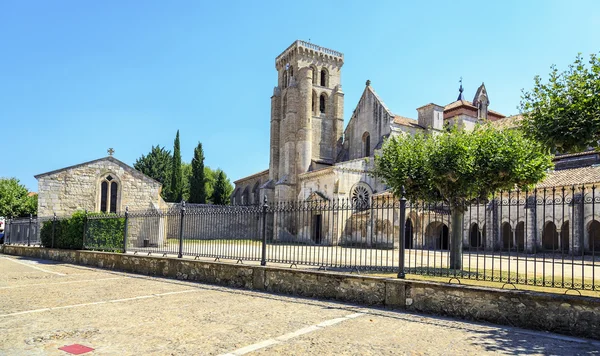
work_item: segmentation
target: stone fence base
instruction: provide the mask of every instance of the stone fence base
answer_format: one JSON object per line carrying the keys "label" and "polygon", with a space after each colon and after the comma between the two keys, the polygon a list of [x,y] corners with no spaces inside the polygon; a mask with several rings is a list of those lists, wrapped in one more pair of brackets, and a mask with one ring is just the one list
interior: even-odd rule
{"label": "stone fence base", "polygon": [[165,277],[283,294],[336,300],[365,305],[380,306],[407,311],[440,315],[468,320],[479,321],[558,333],[600,340],[600,302],[598,298],[514,290],[503,290],[462,285],[362,276],[328,272],[244,265],[183,259],[100,252],[51,249],[32,247],[3,245],[0,252],[7,254],[51,260],[148,275]]}

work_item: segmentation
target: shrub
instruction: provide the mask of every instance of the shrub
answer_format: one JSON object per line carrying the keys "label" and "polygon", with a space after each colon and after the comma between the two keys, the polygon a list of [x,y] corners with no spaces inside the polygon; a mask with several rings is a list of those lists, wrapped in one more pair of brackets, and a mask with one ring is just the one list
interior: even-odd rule
{"label": "shrub", "polygon": [[[54,247],[64,249],[82,249],[84,248],[102,250],[121,250],[123,245],[125,219],[114,214],[88,214],[93,219],[87,219],[87,230],[86,227],[86,216],[84,211],[77,211],[70,218],[66,219],[56,220],[54,228]],[[51,220],[43,223],[40,232],[41,242],[44,247],[52,247],[52,231],[54,222]],[[86,229],[85,240],[85,247],[84,244],[84,229]],[[100,215],[104,218],[99,219]]]}

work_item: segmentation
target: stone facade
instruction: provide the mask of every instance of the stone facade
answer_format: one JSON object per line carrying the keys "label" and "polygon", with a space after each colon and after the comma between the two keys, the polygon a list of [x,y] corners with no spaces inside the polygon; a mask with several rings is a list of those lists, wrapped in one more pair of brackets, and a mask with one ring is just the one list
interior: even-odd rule
{"label": "stone facade", "polygon": [[34,176],[38,181],[38,215],[43,217],[51,216],[55,213],[59,216],[68,216],[78,210],[87,210],[91,212],[101,212],[101,182],[110,176],[110,183],[116,183],[117,188],[115,209],[118,214],[124,212],[126,207],[131,211],[165,208],[166,204],[160,196],[162,185],[161,184],[113,157],[108,157]]}
{"label": "stone facade", "polygon": [[[368,200],[389,189],[384,183],[369,174],[373,167],[375,157],[388,137],[401,135],[436,134],[454,125],[470,131],[479,123],[488,122],[501,129],[514,129],[522,118],[520,115],[507,117],[490,109],[490,97],[484,84],[479,85],[472,101],[464,99],[462,83],[456,100],[447,105],[430,103],[417,108],[417,120],[393,114],[375,91],[369,79],[344,131],[343,106],[344,93],[341,88],[341,70],[345,59],[342,53],[302,41],[296,41],[276,58],[275,65],[278,75],[271,102],[270,166],[268,170],[237,180],[231,202],[240,205],[253,205],[261,203],[265,197],[273,203],[315,200],[324,204],[336,201],[355,201],[358,196]],[[543,231],[550,221],[565,236],[564,220],[540,216],[540,209],[521,209],[516,218],[514,207],[493,204],[477,209],[482,212],[477,221],[465,219],[465,232],[476,226],[475,234],[481,234],[479,246],[471,246],[469,233],[465,233],[465,246],[502,250],[505,238],[514,240],[511,246],[518,246],[522,228],[518,223],[528,220],[526,235],[528,251],[542,244]],[[334,213],[329,217],[316,214],[305,222],[319,226],[322,231],[318,233],[313,226],[298,227],[286,219],[274,218],[279,226],[274,226],[275,239],[332,244],[342,244],[348,241],[365,241],[378,226],[394,226],[388,230],[395,235],[385,241],[393,241],[401,223],[392,219],[378,221],[367,213],[356,214],[355,219],[341,218]],[[445,248],[451,228],[449,216],[427,211],[411,218],[411,223],[426,235],[417,248]],[[600,219],[587,210],[600,211],[589,203],[585,209],[573,210],[584,218],[584,225],[571,231],[571,237],[564,238],[564,245],[569,244],[569,251],[589,250],[591,245],[588,225]],[[578,175],[583,166],[576,162],[598,163],[598,156],[562,157],[556,169],[573,169],[572,177]],[[547,180],[557,187],[584,182],[571,180],[567,176],[552,172]],[[593,174],[595,181],[589,181],[590,174],[584,174],[587,183],[600,183],[600,171]]]}

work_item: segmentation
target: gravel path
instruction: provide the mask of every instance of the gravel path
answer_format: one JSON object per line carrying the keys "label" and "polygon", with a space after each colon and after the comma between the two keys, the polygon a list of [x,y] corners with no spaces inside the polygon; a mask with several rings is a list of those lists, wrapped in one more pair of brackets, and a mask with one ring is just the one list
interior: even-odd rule
{"label": "gravel path", "polygon": [[90,355],[134,355],[303,354],[336,355],[525,353],[530,354],[600,354],[600,343],[549,334],[376,309],[337,303],[290,297],[108,271],[80,266],[0,255],[0,354],[15,355],[68,355],[58,347],[78,343],[94,348]]}

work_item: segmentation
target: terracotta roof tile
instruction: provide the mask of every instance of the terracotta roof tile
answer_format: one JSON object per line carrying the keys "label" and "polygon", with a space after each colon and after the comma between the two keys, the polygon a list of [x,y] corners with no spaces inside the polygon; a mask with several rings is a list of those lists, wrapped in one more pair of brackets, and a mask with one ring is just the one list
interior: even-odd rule
{"label": "terracotta roof tile", "polygon": [[553,171],[549,173],[545,180],[538,184],[537,183],[537,188],[542,188],[557,187],[588,184],[600,183],[600,166],[590,166],[588,167],[578,168]]}
{"label": "terracotta roof tile", "polygon": [[520,126],[520,122],[524,119],[522,115],[515,115],[513,116],[507,117],[493,121],[491,121],[491,125],[499,129],[505,129],[516,128]]}
{"label": "terracotta roof tile", "polygon": [[420,126],[416,120],[401,116],[395,114],[393,122],[396,124],[404,126],[408,126],[413,127],[422,128],[424,127]]}

